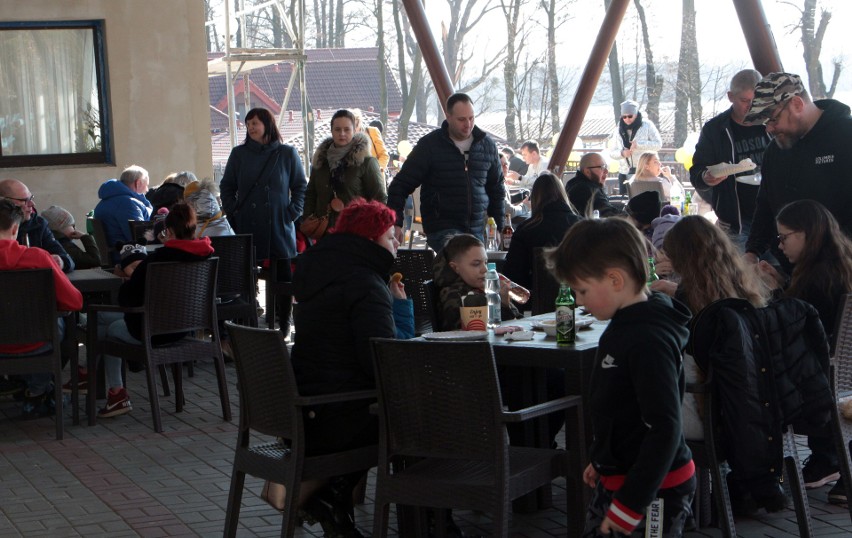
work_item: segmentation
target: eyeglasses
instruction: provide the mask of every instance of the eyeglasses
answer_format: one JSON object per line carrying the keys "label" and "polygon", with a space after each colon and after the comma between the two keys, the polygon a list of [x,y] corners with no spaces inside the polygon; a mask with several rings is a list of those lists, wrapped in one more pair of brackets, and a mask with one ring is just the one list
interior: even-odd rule
{"label": "eyeglasses", "polygon": [[767,119],[763,123],[763,125],[772,125],[776,124],[779,120],[780,116],[790,103],[792,99],[786,101],[782,107],[778,111],[778,112]]}
{"label": "eyeglasses", "polygon": [[792,235],[798,233],[800,233],[800,231],[793,231],[785,234],[779,234],[778,233],[777,238],[780,244],[784,244],[787,238]]}
{"label": "eyeglasses", "polygon": [[631,119],[635,116],[631,114],[629,115],[622,115],[621,118],[624,119]]}
{"label": "eyeglasses", "polygon": [[609,170],[608,169],[608,165],[604,164],[605,165],[587,166],[589,167],[585,167],[590,170],[597,169]]}
{"label": "eyeglasses", "polygon": [[32,193],[30,196],[26,198],[22,198],[6,197],[8,199],[12,200],[26,204],[30,203],[34,200],[34,196]]}

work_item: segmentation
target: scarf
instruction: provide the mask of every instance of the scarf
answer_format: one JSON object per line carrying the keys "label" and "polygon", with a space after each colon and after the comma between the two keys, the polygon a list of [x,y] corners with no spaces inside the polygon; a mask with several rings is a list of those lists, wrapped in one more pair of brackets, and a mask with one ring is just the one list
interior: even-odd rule
{"label": "scarf", "polygon": [[332,142],[328,148],[326,157],[330,170],[333,170],[339,166],[346,166],[341,161],[352,149],[354,137],[349,143],[342,147],[338,147]]}
{"label": "scarf", "polygon": [[636,134],[642,125],[642,117],[641,113],[637,113],[632,124],[629,126],[625,124],[624,120],[619,119],[619,132],[625,149],[630,148],[632,141],[635,137]]}

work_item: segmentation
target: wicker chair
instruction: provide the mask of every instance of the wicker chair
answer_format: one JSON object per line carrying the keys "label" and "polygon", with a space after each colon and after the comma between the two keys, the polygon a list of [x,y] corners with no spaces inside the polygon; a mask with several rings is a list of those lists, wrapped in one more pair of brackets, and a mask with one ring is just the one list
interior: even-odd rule
{"label": "wicker chair", "polygon": [[559,284],[545,266],[543,255],[545,249],[537,248],[534,252],[532,283],[532,289],[530,295],[530,303],[532,315],[536,315],[555,311],[555,301],[559,292]]}
{"label": "wicker chair", "polygon": [[0,344],[5,345],[39,342],[46,342],[50,344],[50,349],[36,355],[0,355],[0,372],[7,374],[27,374],[48,372],[53,375],[56,405],[55,420],[57,441],[63,439],[63,412],[61,382],[62,363],[60,353],[60,342],[57,317],[55,290],[53,273],[51,269],[37,269],[33,270],[0,270],[0,325]]}
{"label": "wicker chair", "polygon": [[399,249],[391,273],[398,272],[402,274],[404,278],[406,293],[412,299],[414,307],[415,329],[415,334],[420,335],[435,330],[431,322],[431,313],[428,303],[425,282],[432,278],[432,265],[435,255],[432,249]]}
{"label": "wicker chair", "polygon": [[139,244],[145,244],[147,240],[144,235],[147,230],[153,230],[156,222],[150,221],[144,221],[130,220],[128,221],[132,242]]}
{"label": "wicker chair", "polygon": [[649,191],[653,191],[658,192],[661,200],[666,200],[663,187],[661,180],[654,181],[634,180],[627,183],[628,190],[628,194],[631,199],[639,194]]}
{"label": "wicker chair", "polygon": [[[834,333],[832,375],[831,383],[837,399],[852,396],[852,294],[847,294],[843,299]],[[852,465],[850,465],[849,441],[852,437],[852,424],[840,415],[839,410],[836,405],[832,411],[832,418],[833,434],[837,444],[837,452],[840,457],[840,469],[848,500],[852,494]],[[852,504],[847,503],[851,520],[852,518]]]}
{"label": "wicker chair", "polygon": [[[240,406],[240,421],[229,494],[224,535],[231,537],[236,535],[240,512],[241,500],[246,474],[285,485],[286,491],[284,515],[281,536],[292,537],[296,524],[297,502],[301,481],[326,478],[370,468],[376,465],[378,453],[376,445],[319,456],[305,457],[304,449],[303,407],[321,404],[376,398],[373,390],[305,397],[299,395],[283,335],[277,330],[243,327],[227,321],[226,325],[232,340],[238,379]],[[272,438],[260,443],[255,442],[258,434]]]}
{"label": "wicker chair", "polygon": [[441,323],[442,315],[440,307],[440,299],[438,287],[431,279],[423,283],[424,293],[424,297],[427,311],[429,315],[430,325],[434,331],[440,331],[442,326]]}
{"label": "wicker chair", "polygon": [[550,483],[556,476],[565,476],[568,468],[567,452],[560,450],[509,446],[505,424],[534,418],[580,405],[581,396],[565,397],[517,411],[507,412],[503,409],[492,350],[489,343],[402,341],[386,339],[373,339],[378,393],[380,435],[373,537],[386,537],[390,503],[443,509],[462,508],[492,512],[494,527],[489,536],[508,537],[508,519],[512,500]]}
{"label": "wicker chair", "polygon": [[247,234],[227,236],[216,236],[210,238],[215,254],[219,259],[219,263],[217,283],[217,320],[241,320],[254,327],[258,326],[256,295],[256,274],[254,268],[252,234]]}
{"label": "wicker chair", "polygon": [[[143,315],[141,346],[107,340],[97,342],[96,353],[90,355],[88,370],[95,373],[98,359],[104,354],[120,356],[125,360],[135,358],[146,365],[150,403],[155,432],[163,432],[156,382],[154,373],[160,366],[172,365],[175,389],[176,412],[182,411],[184,403],[181,363],[195,360],[213,360],[216,370],[223,417],[226,421],[232,420],[215,307],[215,293],[218,258],[194,262],[171,262],[151,263],[147,268],[144,305],[139,307],[126,307],[107,305],[90,305],[89,312],[108,312],[137,313]],[[152,339],[158,335],[186,332],[192,334],[199,332],[212,334],[211,340],[189,336],[175,342],[163,345],[152,345]],[[91,423],[95,407],[95,376],[89,376],[88,397]],[[89,321],[90,331],[96,324],[91,316]]]}
{"label": "wicker chair", "polygon": [[102,221],[95,218],[89,217],[87,219],[90,223],[99,253],[101,261],[101,266],[108,269],[114,266],[113,260],[117,253],[114,245],[109,244]]}

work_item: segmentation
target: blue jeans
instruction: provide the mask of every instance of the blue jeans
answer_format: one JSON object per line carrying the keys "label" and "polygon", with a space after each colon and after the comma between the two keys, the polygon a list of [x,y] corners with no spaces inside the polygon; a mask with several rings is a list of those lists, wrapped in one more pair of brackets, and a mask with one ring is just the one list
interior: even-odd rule
{"label": "blue jeans", "polygon": [[[456,229],[446,229],[426,234],[428,246],[437,252],[441,250],[452,237],[459,234],[466,233],[465,231]],[[473,234],[480,238],[481,235]]]}
{"label": "blue jeans", "polygon": [[[132,344],[141,344],[141,342],[130,335],[124,320],[124,314],[115,312],[100,312],[98,315],[98,339],[102,340],[106,339],[116,341]],[[118,388],[123,387],[121,361],[120,357],[105,354],[103,357],[107,384],[109,388]]]}

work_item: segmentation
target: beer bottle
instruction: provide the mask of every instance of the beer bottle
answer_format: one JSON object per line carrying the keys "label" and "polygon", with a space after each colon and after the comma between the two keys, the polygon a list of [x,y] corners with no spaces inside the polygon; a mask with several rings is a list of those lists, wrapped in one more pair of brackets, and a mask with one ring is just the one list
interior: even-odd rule
{"label": "beer bottle", "polygon": [[655,261],[653,257],[648,257],[648,268],[649,270],[647,284],[649,285],[655,281],[659,280],[659,276],[656,274]]}
{"label": "beer bottle", "polygon": [[502,251],[508,251],[509,249],[514,231],[511,220],[511,216],[508,212],[505,217],[505,223],[501,233],[502,237]]}
{"label": "beer bottle", "polygon": [[556,336],[558,344],[574,344],[576,335],[575,318],[575,311],[576,305],[570,289],[567,285],[562,284],[555,302],[556,318]]}

